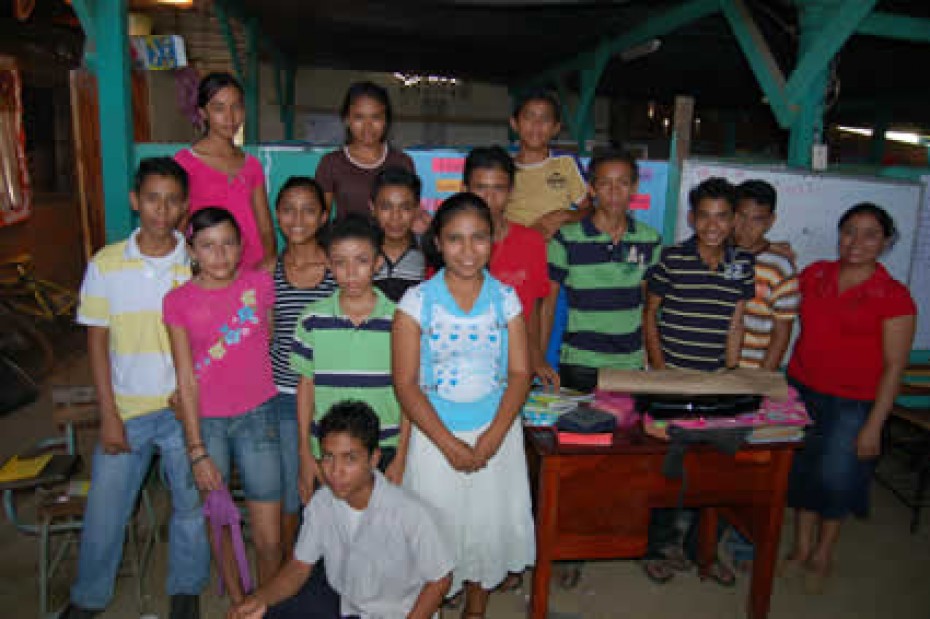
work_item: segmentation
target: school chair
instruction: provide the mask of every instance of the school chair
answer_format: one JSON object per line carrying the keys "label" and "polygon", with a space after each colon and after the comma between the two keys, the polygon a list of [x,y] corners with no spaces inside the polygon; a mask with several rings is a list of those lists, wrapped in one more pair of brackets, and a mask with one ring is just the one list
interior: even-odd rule
{"label": "school chair", "polygon": [[[62,434],[42,439],[22,456],[29,457],[53,453],[49,463],[37,477],[0,485],[3,495],[3,507],[10,522],[22,533],[37,538],[38,555],[39,619],[57,616],[49,610],[50,584],[61,564],[79,544],[89,480],[89,469],[84,476],[79,471],[82,463],[89,462],[96,439],[91,431],[99,425],[99,414],[93,387],[52,387],[53,421]],[[126,528],[126,545],[128,552],[124,552],[124,563],[129,559],[131,573],[135,576],[137,597],[140,607],[145,596],[145,575],[155,543],[160,541],[158,524],[152,504],[147,481],[140,492],[139,509]],[[35,521],[23,519],[15,493],[32,489],[35,502]],[[144,528],[145,536],[140,545],[139,528]]]}

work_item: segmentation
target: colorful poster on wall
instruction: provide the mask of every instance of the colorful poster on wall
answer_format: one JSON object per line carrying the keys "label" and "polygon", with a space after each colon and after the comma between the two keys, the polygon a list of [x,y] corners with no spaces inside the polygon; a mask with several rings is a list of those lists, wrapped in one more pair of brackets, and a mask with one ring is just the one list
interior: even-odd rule
{"label": "colorful poster on wall", "polygon": [[187,63],[186,49],[183,38],[178,35],[147,35],[143,36],[130,36],[130,43],[131,58],[134,68],[149,70],[171,70],[186,67]]}
{"label": "colorful poster on wall", "polygon": [[30,216],[32,208],[31,200],[32,196],[25,153],[25,136],[22,120],[23,112],[21,94],[21,84],[18,70],[8,64],[0,62],[0,226],[5,226],[24,220]]}

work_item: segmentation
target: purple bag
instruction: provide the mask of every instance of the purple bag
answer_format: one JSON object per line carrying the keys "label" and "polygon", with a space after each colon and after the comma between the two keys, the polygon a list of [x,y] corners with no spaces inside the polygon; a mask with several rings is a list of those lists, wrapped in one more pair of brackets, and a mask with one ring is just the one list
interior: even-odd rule
{"label": "purple bag", "polygon": [[[248,561],[243,541],[241,525],[241,516],[227,488],[224,486],[219,489],[211,491],[204,502],[203,511],[205,517],[209,524],[218,554],[217,559],[218,565],[223,563],[223,552],[222,535],[224,528],[228,527],[230,534],[243,593],[248,594],[253,590]],[[219,595],[224,595],[225,589],[222,578],[219,578]]]}

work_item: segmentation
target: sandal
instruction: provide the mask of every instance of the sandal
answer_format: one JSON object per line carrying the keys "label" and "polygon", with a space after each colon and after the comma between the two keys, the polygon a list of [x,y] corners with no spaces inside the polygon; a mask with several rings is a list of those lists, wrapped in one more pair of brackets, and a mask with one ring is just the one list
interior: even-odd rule
{"label": "sandal", "polygon": [[442,604],[442,607],[445,608],[454,610],[461,606],[464,598],[464,595],[462,591],[458,591],[460,592],[449,598],[445,599]]}
{"label": "sandal", "polygon": [[781,559],[776,566],[775,571],[776,576],[782,579],[787,580],[794,579],[803,573],[806,562],[789,556]]}
{"label": "sandal", "polygon": [[806,594],[818,595],[824,593],[829,575],[829,569],[821,570],[814,569],[807,567],[803,574],[803,587]]}
{"label": "sandal", "polygon": [[684,552],[683,549],[677,546],[670,546],[660,551],[669,568],[673,570],[682,572],[690,570],[692,563],[687,557]]}
{"label": "sandal", "polygon": [[559,575],[559,583],[561,587],[566,590],[571,590],[577,587],[581,577],[581,569],[580,565],[571,565],[562,568]]}
{"label": "sandal", "polygon": [[661,585],[665,584],[671,580],[675,575],[676,570],[672,566],[669,560],[665,559],[642,559],[639,563],[644,573],[654,584]]}
{"label": "sandal", "polygon": [[709,579],[724,587],[733,587],[736,583],[736,577],[734,572],[717,558],[707,569],[705,574],[702,575],[702,580]]}
{"label": "sandal", "polygon": [[523,585],[523,577],[522,573],[516,573],[510,572],[506,577],[502,583],[497,587],[498,591],[502,592],[519,591]]}

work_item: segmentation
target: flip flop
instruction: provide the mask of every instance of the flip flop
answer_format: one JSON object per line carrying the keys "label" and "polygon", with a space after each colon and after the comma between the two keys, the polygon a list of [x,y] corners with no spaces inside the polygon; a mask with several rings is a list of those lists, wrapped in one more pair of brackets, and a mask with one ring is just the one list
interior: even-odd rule
{"label": "flip flop", "polygon": [[682,572],[690,570],[693,564],[686,556],[682,548],[675,546],[670,546],[661,551],[662,554],[669,567],[674,570]]}
{"label": "flip flop", "polygon": [[508,573],[508,574],[502,583],[498,587],[498,591],[503,592],[517,591],[521,589],[523,585],[523,577],[521,573]]}
{"label": "flip flop", "polygon": [[559,578],[559,583],[562,588],[566,590],[570,590],[576,588],[581,578],[581,567],[578,565],[572,565],[568,567],[562,568]]}
{"label": "flip flop", "polygon": [[733,587],[736,583],[736,575],[732,570],[718,559],[707,568],[706,575],[702,575],[702,579],[709,579],[724,587]]}
{"label": "flip flop", "polygon": [[452,609],[456,609],[461,606],[464,598],[464,594],[461,590],[460,592],[453,596],[444,600],[442,604],[442,608]]}
{"label": "flip flop", "polygon": [[804,572],[805,561],[800,560],[789,557],[785,557],[778,562],[775,570],[776,576],[784,580],[793,580]]}
{"label": "flip flop", "polygon": [[644,573],[650,581],[658,585],[663,585],[669,582],[675,575],[676,570],[671,566],[669,561],[665,559],[641,559],[639,563]]}

